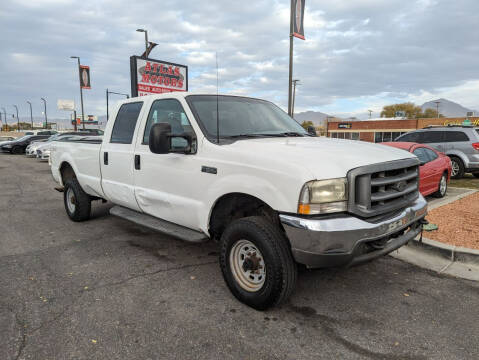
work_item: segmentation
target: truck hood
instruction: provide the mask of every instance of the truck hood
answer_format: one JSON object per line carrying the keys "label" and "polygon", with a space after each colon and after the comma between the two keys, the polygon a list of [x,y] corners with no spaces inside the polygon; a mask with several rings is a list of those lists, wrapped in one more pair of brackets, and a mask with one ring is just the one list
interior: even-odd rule
{"label": "truck hood", "polygon": [[244,160],[255,166],[261,166],[265,168],[274,167],[280,162],[286,171],[292,171],[299,166],[303,167],[309,171],[313,179],[319,179],[345,177],[351,169],[367,165],[392,161],[409,158],[416,158],[412,154],[404,150],[378,144],[351,140],[334,139],[323,137],[286,137],[284,138],[265,138],[238,140],[227,146],[230,150],[242,156]]}

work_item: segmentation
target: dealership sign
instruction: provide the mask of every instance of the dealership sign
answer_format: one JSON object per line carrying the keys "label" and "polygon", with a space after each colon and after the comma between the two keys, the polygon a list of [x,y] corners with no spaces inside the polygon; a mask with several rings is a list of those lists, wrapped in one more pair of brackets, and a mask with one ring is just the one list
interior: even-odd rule
{"label": "dealership sign", "polygon": [[57,106],[58,110],[73,111],[74,111],[75,105],[73,100],[62,99],[58,99],[57,102]]}
{"label": "dealership sign", "polygon": [[151,59],[147,59],[136,56],[130,56],[131,85],[131,93],[132,97],[171,92],[176,91],[188,91],[188,66]]}

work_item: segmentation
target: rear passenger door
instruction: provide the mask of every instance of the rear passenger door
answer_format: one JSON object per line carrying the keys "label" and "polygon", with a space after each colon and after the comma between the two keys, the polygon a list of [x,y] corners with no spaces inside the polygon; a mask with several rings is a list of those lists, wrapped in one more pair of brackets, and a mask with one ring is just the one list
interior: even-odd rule
{"label": "rear passenger door", "polygon": [[444,143],[444,131],[432,130],[428,130],[421,133],[420,141],[419,142],[423,144],[426,144],[432,147],[441,152],[444,152],[445,148]]}
{"label": "rear passenger door", "polygon": [[138,120],[142,115],[143,107],[143,101],[136,101],[122,104],[117,113],[114,124],[105,134],[100,153],[100,165],[102,177],[102,189],[108,200],[116,204],[121,205],[136,210],[140,210],[135,198],[134,185],[134,151]]}
{"label": "rear passenger door", "polygon": [[445,132],[445,148],[443,152],[449,154],[456,154],[460,156],[461,153],[466,155],[468,157],[476,153],[474,148],[471,145],[471,141],[469,137],[466,133],[462,131],[457,131],[449,130]]}

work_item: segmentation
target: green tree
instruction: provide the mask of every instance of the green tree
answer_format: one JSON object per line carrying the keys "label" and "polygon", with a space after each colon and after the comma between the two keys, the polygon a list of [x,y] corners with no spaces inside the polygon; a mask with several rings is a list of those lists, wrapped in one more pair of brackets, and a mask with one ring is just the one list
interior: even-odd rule
{"label": "green tree", "polygon": [[303,121],[303,123],[301,125],[303,128],[307,130],[309,126],[313,126],[314,128],[314,125],[312,121]]}
{"label": "green tree", "polygon": [[445,116],[439,113],[439,115],[438,117],[437,110],[431,108],[427,108],[422,115],[423,118],[441,118]]}
{"label": "green tree", "polygon": [[407,118],[417,118],[421,117],[422,113],[421,107],[417,106],[414,103],[409,102],[405,103],[395,104],[384,106],[380,116],[383,117],[394,117],[397,111],[404,111]]}

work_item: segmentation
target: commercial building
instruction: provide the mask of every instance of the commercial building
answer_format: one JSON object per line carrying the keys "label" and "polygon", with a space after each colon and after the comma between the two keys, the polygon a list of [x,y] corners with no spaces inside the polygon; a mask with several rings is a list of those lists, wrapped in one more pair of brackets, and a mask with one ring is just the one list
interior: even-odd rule
{"label": "commercial building", "polygon": [[[402,134],[413,130],[420,129],[430,126],[461,125],[466,119],[466,117],[458,118],[429,118],[407,119],[378,119],[363,121],[332,121],[327,123],[327,137],[346,139],[359,140],[371,142],[382,142],[391,141]],[[479,126],[479,117],[468,117],[469,122],[475,126]]]}

